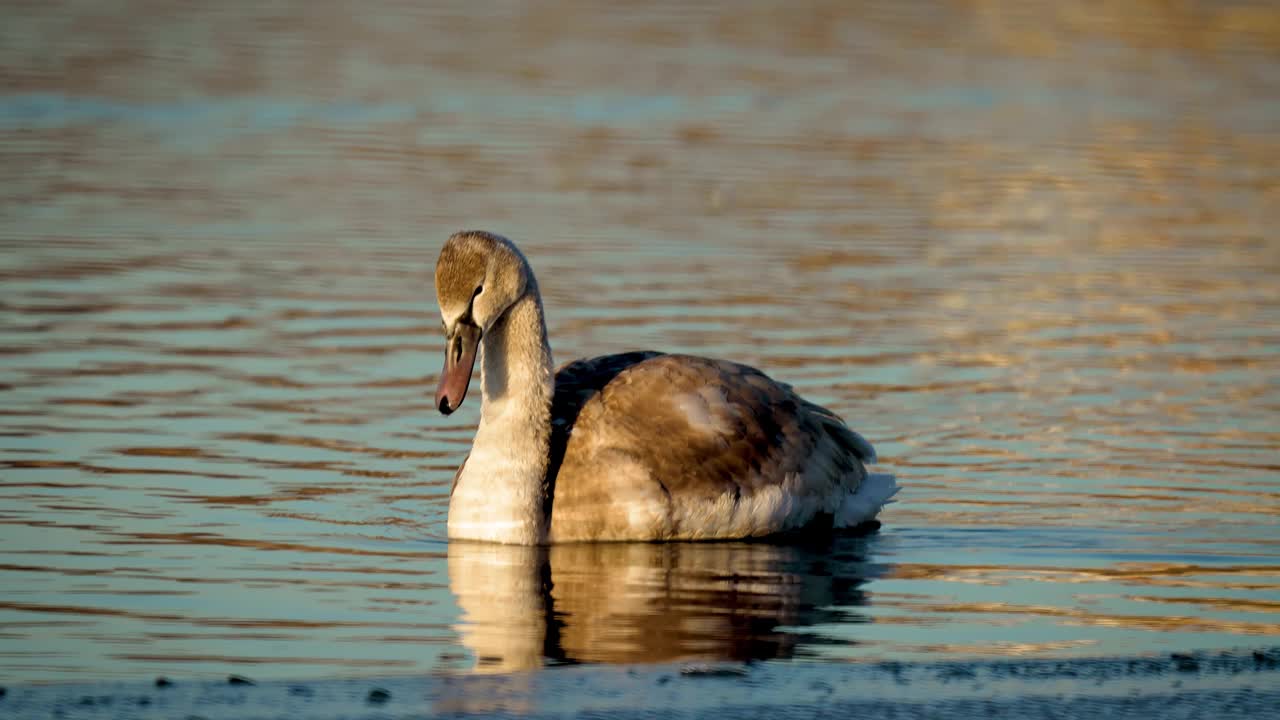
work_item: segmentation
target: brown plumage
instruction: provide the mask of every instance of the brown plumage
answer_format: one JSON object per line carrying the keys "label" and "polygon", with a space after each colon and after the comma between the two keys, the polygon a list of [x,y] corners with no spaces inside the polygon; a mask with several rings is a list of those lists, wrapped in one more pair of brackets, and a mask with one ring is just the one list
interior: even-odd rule
{"label": "brown plumage", "polygon": [[600,357],[572,362],[557,373],[552,415],[552,466],[547,470],[551,493],[551,539],[570,540],[623,537],[629,534],[629,517],[618,509],[619,502],[634,502],[635,495],[657,500],[662,518],[657,539],[696,539],[721,535],[688,522],[703,517],[698,513],[680,513],[675,508],[724,508],[722,500],[731,499],[730,513],[768,487],[781,488],[812,501],[812,508],[773,528],[745,518],[735,524],[747,536],[794,530],[814,522],[829,527],[836,509],[822,499],[856,492],[866,474],[863,462],[871,460],[870,447],[827,410],[799,398],[790,388],[743,364],[686,355],[669,355],[650,351]]}
{"label": "brown plumage", "polygon": [[[437,269],[438,292],[451,348],[437,398],[443,412],[452,412],[467,390],[457,358],[466,357],[468,332],[483,341],[485,405],[473,452],[456,476],[450,514],[450,537],[527,543],[599,540],[651,540],[755,537],[807,529],[850,526],[871,519],[896,490],[891,477],[881,476],[868,488],[865,463],[875,461],[874,449],[831,411],[802,399],[789,387],[750,367],[722,360],[646,351],[569,362],[550,378],[550,360],[536,284],[524,258],[505,238],[468,232],[450,238]],[[500,285],[511,289],[509,298],[481,295]]]}

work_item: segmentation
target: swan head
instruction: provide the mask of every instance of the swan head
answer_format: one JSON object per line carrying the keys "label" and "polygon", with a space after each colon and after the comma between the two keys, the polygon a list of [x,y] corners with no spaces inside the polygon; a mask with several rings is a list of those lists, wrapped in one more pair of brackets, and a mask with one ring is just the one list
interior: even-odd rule
{"label": "swan head", "polygon": [[532,283],[528,263],[518,249],[505,237],[481,231],[464,231],[453,234],[446,242],[440,254],[435,271],[436,292],[446,341],[444,366],[436,394],[436,405],[443,414],[449,415],[462,404],[468,388],[481,339],[515,302],[525,295]]}

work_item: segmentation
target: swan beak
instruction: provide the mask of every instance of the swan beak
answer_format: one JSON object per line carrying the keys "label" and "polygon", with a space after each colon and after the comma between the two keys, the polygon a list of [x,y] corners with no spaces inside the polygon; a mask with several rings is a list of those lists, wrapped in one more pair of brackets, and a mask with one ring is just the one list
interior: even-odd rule
{"label": "swan beak", "polygon": [[482,333],[480,328],[468,322],[458,322],[446,337],[445,361],[435,398],[437,407],[443,415],[449,415],[460,407],[467,393]]}

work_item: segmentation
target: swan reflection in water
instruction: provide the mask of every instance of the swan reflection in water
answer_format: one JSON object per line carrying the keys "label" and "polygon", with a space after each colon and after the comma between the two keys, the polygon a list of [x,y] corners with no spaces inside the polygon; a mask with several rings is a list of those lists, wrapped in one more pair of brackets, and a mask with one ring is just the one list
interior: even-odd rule
{"label": "swan reflection in water", "polygon": [[853,609],[866,603],[861,587],[877,568],[866,560],[873,537],[841,537],[816,544],[792,545],[758,542],[702,543],[598,543],[531,547],[452,542],[448,551],[450,586],[462,612],[458,629],[463,645],[473,652],[478,672],[509,672],[559,663],[652,663],[687,660],[740,661],[793,657],[804,653],[804,644],[822,642],[797,628],[829,623],[847,624],[867,621]]}

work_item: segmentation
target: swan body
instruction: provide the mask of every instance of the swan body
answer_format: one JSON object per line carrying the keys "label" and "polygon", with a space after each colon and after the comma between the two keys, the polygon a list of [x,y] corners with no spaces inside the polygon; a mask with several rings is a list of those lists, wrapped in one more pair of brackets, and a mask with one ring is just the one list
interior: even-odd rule
{"label": "swan body", "polygon": [[831,411],[809,402],[754,368],[722,360],[654,352],[635,352],[574,361],[554,373],[540,294],[529,263],[512,242],[495,234],[470,230],[452,235],[443,247],[436,269],[436,286],[446,338],[446,359],[435,401],[445,415],[455,411],[466,395],[477,354],[481,365],[482,415],[470,454],[456,474],[450,500],[448,534],[450,538],[528,545],[583,541],[735,539],[855,526],[872,520],[898,489],[892,476],[867,473],[865,465],[876,460],[872,446]]}

